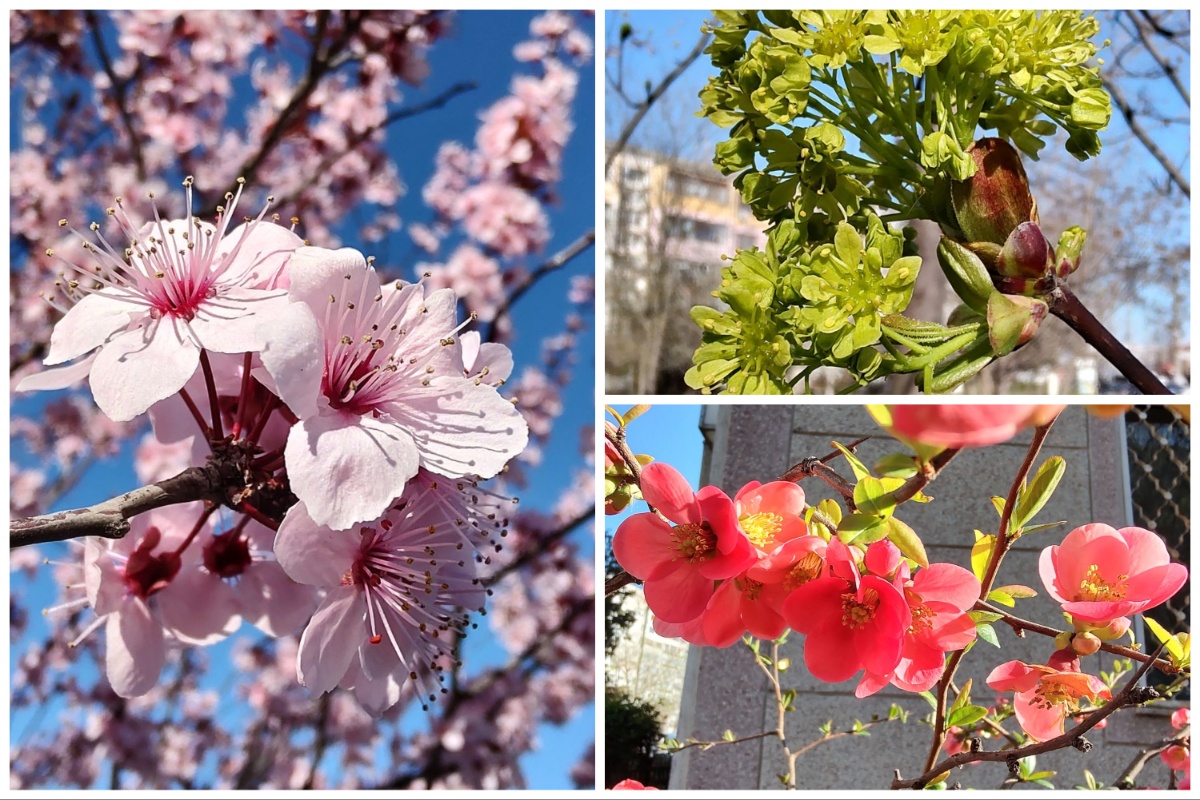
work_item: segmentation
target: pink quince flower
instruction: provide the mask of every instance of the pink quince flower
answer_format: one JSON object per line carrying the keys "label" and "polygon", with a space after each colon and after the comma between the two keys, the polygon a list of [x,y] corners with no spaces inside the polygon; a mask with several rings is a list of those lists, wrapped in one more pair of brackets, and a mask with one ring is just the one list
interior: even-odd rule
{"label": "pink quince flower", "polygon": [[905,633],[909,626],[911,615],[908,604],[898,589],[886,579],[860,573],[853,551],[835,538],[829,542],[826,554],[829,574],[806,583],[793,591],[783,604],[783,617],[792,628],[806,636],[804,651],[805,662],[811,674],[820,680],[832,683],[845,681],[862,669],[878,674],[890,674],[896,667],[901,657]]}
{"label": "pink quince flower", "polygon": [[316,693],[326,693],[345,680],[353,662],[357,659],[363,674],[349,676],[357,688],[363,678],[387,682],[399,669],[431,700],[435,699],[446,657],[451,656],[455,638],[467,628],[470,613],[482,609],[486,591],[477,576],[475,560],[468,548],[471,523],[475,518],[466,493],[443,485],[448,482],[424,471],[406,485],[400,499],[375,520],[350,531],[338,531],[314,521],[303,501],[290,508],[275,537],[275,558],[293,580],[325,589],[326,595],[302,634],[297,664],[298,681]]}
{"label": "pink quince flower", "polygon": [[1161,538],[1152,531],[1134,527],[1117,530],[1105,524],[1095,523],[1076,528],[1064,538],[1062,544],[1044,549],[1039,560],[1039,572],[1048,591],[1074,619],[1092,623],[1102,623],[1126,615],[1139,613],[1165,602],[1186,583],[1188,572],[1184,565],[1170,562],[1170,556]]}
{"label": "pink quince flower", "polygon": [[945,563],[935,563],[926,568],[920,569],[912,580],[905,580],[907,566],[902,567],[897,581],[909,606],[911,620],[905,634],[902,655],[893,673],[884,675],[867,671],[856,690],[856,697],[868,697],[890,683],[906,691],[919,692],[928,690],[937,683],[945,669],[945,653],[965,648],[976,639],[976,625],[967,613],[979,598],[981,590],[980,582],[970,571],[956,565]]}
{"label": "pink quince flower", "polygon": [[[727,648],[748,631],[754,636],[763,639],[776,639],[787,626],[779,611],[789,590],[784,585],[785,575],[777,568],[759,571],[759,576],[768,578],[766,582],[747,573],[728,579],[715,591],[704,612],[704,632],[709,644]],[[760,559],[794,541],[808,539],[816,540],[806,549],[811,551],[821,539],[807,536],[807,528],[802,516],[805,508],[804,493],[798,485],[788,482],[750,482],[738,491],[734,502],[739,526],[756,550]]]}
{"label": "pink quince flower", "polygon": [[[522,415],[479,374],[468,376],[458,332],[456,297],[447,289],[426,295],[422,284],[381,286],[379,275],[357,250],[301,247],[293,256],[290,267],[292,311],[277,327],[275,344],[263,350],[263,363],[281,398],[299,419],[290,432],[284,454],[292,489],[316,523],[340,530],[380,516],[404,484],[422,467],[446,477],[494,476],[527,445],[528,427]],[[480,374],[489,363],[503,364],[496,348],[471,345],[472,361],[480,360]]]}
{"label": "pink quince flower", "polygon": [[757,559],[757,551],[738,526],[733,503],[720,489],[708,485],[695,493],[681,474],[666,463],[654,462],[643,468],[641,475],[641,491],[647,503],[676,525],[672,526],[653,513],[635,514],[621,523],[613,537],[613,553],[623,568],[643,581],[646,602],[657,617],[672,623],[688,622],[702,614],[714,592],[714,581],[739,575]]}
{"label": "pink quince flower", "polygon": [[948,448],[957,448],[983,446],[1007,441],[1023,428],[1047,423],[1066,407],[1061,405],[911,405],[887,406],[875,412],[880,423],[894,436],[919,443]]}
{"label": "pink quince flower", "polygon": [[[99,245],[83,241],[96,262],[90,267],[70,265],[87,279],[59,287],[69,299],[81,296],[54,327],[45,365],[59,365],[96,351],[86,368],[82,362],[23,381],[18,390],[61,388],[88,374],[96,404],[114,421],[129,421],[156,403],[178,392],[195,372],[202,350],[224,353],[259,352],[265,347],[270,329],[261,323],[288,306],[286,291],[275,286],[283,266],[303,240],[284,227],[260,218],[228,231],[241,190],[226,196],[229,207],[218,213],[215,226],[192,217],[191,178],[184,181],[187,192],[188,217],[178,220],[156,219],[138,228],[126,215],[120,198],[109,211],[129,245],[117,249],[98,233]],[[94,281],[103,288],[88,288]]]}
{"label": "pink quince flower", "polygon": [[1099,678],[1079,672],[1079,660],[1070,649],[1055,651],[1046,665],[1031,665],[1018,661],[1007,662],[994,669],[987,678],[987,685],[998,691],[1014,691],[1014,712],[1019,723],[1027,734],[1038,741],[1047,741],[1065,732],[1065,719],[1079,710],[1080,700],[1094,701],[1111,699],[1111,692]]}
{"label": "pink quince flower", "polygon": [[653,618],[653,628],[657,634],[666,638],[677,638],[698,646],[707,646],[711,643],[705,638],[703,624],[705,616],[702,615],[683,623],[673,623],[667,622],[658,617]]}
{"label": "pink quince flower", "polygon": [[612,790],[658,790],[658,787],[644,785],[638,781],[631,779],[625,779],[616,784],[612,788]]}
{"label": "pink quince flower", "polygon": [[1189,725],[1190,725],[1190,708],[1186,707],[1182,707],[1174,711],[1170,718],[1170,723],[1175,730],[1180,730]]}

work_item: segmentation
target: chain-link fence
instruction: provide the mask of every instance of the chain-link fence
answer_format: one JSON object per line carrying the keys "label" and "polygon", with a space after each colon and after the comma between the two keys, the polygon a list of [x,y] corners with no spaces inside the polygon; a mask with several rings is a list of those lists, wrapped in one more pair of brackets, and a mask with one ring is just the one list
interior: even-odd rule
{"label": "chain-link fence", "polygon": [[[1165,540],[1172,561],[1184,564],[1191,573],[1190,556],[1190,424],[1178,411],[1166,406],[1139,406],[1128,411],[1125,416],[1133,519],[1134,525],[1155,531]],[[1148,615],[1172,632],[1188,631],[1190,627],[1190,591],[1186,586],[1166,603],[1150,611]],[[1157,643],[1149,635],[1146,646],[1151,648]]]}

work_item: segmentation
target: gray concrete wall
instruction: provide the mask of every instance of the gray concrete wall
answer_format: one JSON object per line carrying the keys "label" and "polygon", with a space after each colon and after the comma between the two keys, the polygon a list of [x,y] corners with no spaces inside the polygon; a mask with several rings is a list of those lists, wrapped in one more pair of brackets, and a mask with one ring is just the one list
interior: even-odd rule
{"label": "gray concrete wall", "polygon": [[[819,726],[831,719],[836,731],[877,714],[883,717],[894,702],[913,712],[907,724],[889,723],[874,727],[869,737],[845,737],[812,747],[797,763],[800,788],[879,789],[889,786],[896,768],[907,778],[920,774],[931,740],[931,727],[918,721],[931,710],[925,699],[889,687],[864,701],[853,697],[858,678],[834,686],[814,680],[803,667],[803,638],[794,634],[780,653],[794,664],[784,675],[784,688],[797,688],[796,710],[786,716],[792,749],[820,737]],[[1100,521],[1119,527],[1130,524],[1122,420],[1101,421],[1077,407],[1066,410],[1052,431],[1040,459],[1059,454],[1068,462],[1066,472],[1052,500],[1037,517],[1037,522],[1067,520],[1065,527],[1030,535],[1017,543],[1002,565],[996,584],[1023,583],[1039,591],[1039,597],[1018,601],[1017,615],[1059,628],[1063,622],[1058,604],[1047,598],[1036,569],[1039,552],[1079,525]],[[868,466],[885,453],[903,450],[883,433],[861,406],[722,406],[707,483],[719,485],[731,494],[749,480],[770,481],[803,458],[828,454],[832,439],[846,444],[866,434],[875,436],[857,449]],[[995,533],[999,520],[989,496],[1006,494],[1032,435],[1026,432],[1005,445],[962,452],[926,491],[936,499],[928,504],[907,503],[897,516],[920,533],[932,561],[947,561],[968,567],[974,528]],[[743,737],[774,728],[777,712],[770,686],[742,643],[726,649],[692,647],[689,652],[679,736],[718,741],[726,728]],[[1088,735],[1096,748],[1086,755],[1071,749],[1041,756],[1037,768],[1056,770],[1055,786],[1061,789],[1081,783],[1085,767],[1105,783],[1115,779],[1143,745],[1169,735],[1169,710],[1160,707],[1119,712],[1106,729]],[[768,737],[700,752],[693,748],[674,757],[671,789],[777,789],[784,766],[780,742]],[[997,623],[1002,652],[982,642],[963,660],[955,681],[974,680],[973,698],[987,705],[997,694],[984,684],[988,672],[1004,660],[1042,662],[1054,650],[1052,639],[1034,634],[1018,639],[1007,626]],[[1008,774],[1001,762],[966,766],[953,777],[965,787],[997,788]],[[821,480],[811,478],[801,483],[811,504],[834,494]],[[1143,779],[1166,786],[1166,772],[1157,759],[1142,772]],[[847,477],[851,473],[841,458],[833,464]],[[1085,670],[1096,671],[1097,656],[1084,661]]]}

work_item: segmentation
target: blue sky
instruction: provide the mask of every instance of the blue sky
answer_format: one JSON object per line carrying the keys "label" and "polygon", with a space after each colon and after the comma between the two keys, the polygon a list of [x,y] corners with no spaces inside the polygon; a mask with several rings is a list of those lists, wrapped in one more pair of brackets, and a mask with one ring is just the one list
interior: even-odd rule
{"label": "blue sky", "polygon": [[[690,52],[711,12],[703,10],[606,11],[607,44],[614,47],[622,23],[629,22],[633,29],[632,42],[641,42],[644,46],[624,47],[623,75],[626,92],[636,100],[645,95],[641,87],[647,79],[657,82]],[[1114,109],[1109,128],[1099,134],[1115,167],[1122,176],[1140,175],[1160,183],[1166,180],[1164,171],[1146,150],[1135,142],[1121,114]],[[1169,309],[1167,293],[1155,289],[1145,297],[1149,307],[1134,303],[1123,304],[1109,321],[1114,333],[1129,344],[1154,344],[1163,327],[1146,325],[1147,315],[1157,319],[1164,308]],[[709,76],[716,73],[707,56],[702,54],[677,80],[658,103],[695,111],[701,108],[697,96]],[[1125,92],[1132,101],[1143,93],[1167,115],[1188,116],[1188,108],[1182,107],[1177,95],[1162,80],[1125,82]],[[621,100],[614,99],[607,78],[615,76],[615,58],[606,61],[606,105],[605,134],[608,139],[615,137],[629,114]],[[1189,172],[1190,130],[1181,124],[1170,137],[1154,134],[1157,142],[1182,168],[1185,175]],[[724,139],[726,131],[698,116],[694,121],[698,160],[709,161],[713,145]],[[650,146],[656,133],[654,122],[657,111],[652,109],[630,143]],[[1169,240],[1188,242],[1190,233],[1186,216],[1160,233]],[[1102,26],[1097,41],[1117,38],[1102,16]],[[1185,86],[1190,84],[1190,66],[1185,60],[1179,73]],[[1038,177],[1037,164],[1026,164],[1036,194]],[[1101,49],[1099,58],[1112,60],[1111,48]],[[1190,326],[1187,313],[1183,323],[1184,338],[1189,336]],[[1130,148],[1115,156],[1118,145],[1130,144]],[[677,112],[672,119],[686,119],[686,115]],[[1178,56],[1181,52],[1173,48],[1167,55]]]}
{"label": "blue sky", "polygon": [[[421,190],[432,173],[434,156],[441,143],[453,139],[472,146],[481,111],[506,94],[517,64],[512,57],[512,46],[527,38],[532,12],[459,12],[450,36],[429,50],[430,76],[422,88],[404,88],[405,106],[438,96],[456,82],[475,80],[480,86],[439,109],[395,124],[388,132],[388,147],[398,162],[408,192],[396,209],[405,223],[430,221],[432,212],[421,201]],[[563,394],[563,410],[553,439],[544,447],[542,465],[528,471],[529,487],[520,494],[524,508],[549,509],[581,468],[579,428],[593,422],[594,392],[594,328],[589,324],[578,335],[572,379]],[[574,109],[575,131],[565,152],[559,203],[548,209],[553,235],[543,254],[527,263],[529,270],[594,226],[594,73],[592,64],[579,68],[579,87]],[[512,343],[517,378],[523,365],[540,365],[542,338],[563,332],[567,306],[563,300],[572,276],[594,274],[594,252],[589,250],[525,294],[512,309],[517,337]],[[537,735],[542,746],[521,761],[531,788],[570,788],[569,772],[594,738],[594,709],[588,707],[563,727],[544,725]],[[55,508],[68,508],[93,503],[135,487],[131,448],[127,446],[117,458],[107,460],[92,470]],[[469,674],[507,660],[507,654],[486,632],[486,620],[464,646]],[[14,575],[13,591],[26,594],[34,635],[45,629],[37,610],[56,601],[48,573],[33,585]],[[419,258],[404,231],[370,249],[382,266],[400,267]],[[585,559],[595,554],[591,528],[583,525],[572,534]],[[17,411],[32,415],[51,396],[41,395],[18,401]],[[12,735],[18,735],[28,720],[25,712],[11,719]],[[353,225],[347,225],[336,232],[353,245],[357,237]],[[205,653],[214,665],[222,662],[222,649],[208,648]],[[421,715],[410,715],[405,726],[423,727]],[[47,549],[47,555],[63,558],[65,545]],[[209,679],[219,687],[223,674],[218,666]],[[444,243],[441,255],[451,252],[454,241]],[[48,729],[53,723],[53,713],[42,724]],[[18,655],[22,643],[14,642],[12,652]]]}

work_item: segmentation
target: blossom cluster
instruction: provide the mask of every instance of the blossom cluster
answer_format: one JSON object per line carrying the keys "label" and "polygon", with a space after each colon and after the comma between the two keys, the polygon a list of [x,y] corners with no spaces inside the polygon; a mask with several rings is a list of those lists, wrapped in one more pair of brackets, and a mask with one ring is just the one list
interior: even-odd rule
{"label": "blossom cluster", "polygon": [[[926,563],[924,548],[900,547],[891,535],[861,545],[855,529],[838,530],[840,516],[826,517],[829,508],[808,506],[803,489],[788,480],[746,483],[732,498],[715,485],[693,491],[684,477],[670,465],[655,460],[640,468],[640,495],[653,510],[628,516],[614,532],[612,550],[621,567],[642,582],[657,633],[696,645],[726,647],[746,636],[774,640],[790,629],[804,636],[804,663],[813,678],[834,684],[859,676],[856,697],[866,697],[889,685],[919,693],[934,688],[945,673],[948,655],[972,646],[980,626],[1001,617],[988,602],[1000,592],[1001,601],[1037,594],[1026,586],[1008,586],[984,592],[983,573],[948,563]],[[1187,583],[1188,568],[1173,561],[1161,537],[1147,529],[1092,523],[1077,528],[1041,552],[1038,570],[1047,595],[1058,603],[1071,628],[1055,637],[1055,650],[1042,664],[1011,660],[991,670],[986,683],[998,692],[1014,692],[1013,700],[1004,702],[1029,738],[1044,742],[1064,734],[1066,721],[1112,697],[1111,684],[1083,670],[1080,660],[1130,632],[1132,617],[1166,602]],[[1063,408],[1059,406],[912,406],[872,406],[871,413],[888,431],[927,458],[948,448],[981,447],[1003,442],[1028,426],[1048,426]],[[862,489],[869,480],[861,475],[853,494],[860,513],[879,501]],[[609,461],[624,462],[614,447]]]}
{"label": "blossom cluster", "polygon": [[117,694],[136,697],[154,688],[171,644],[206,645],[227,637],[244,619],[277,637],[305,626],[296,663],[299,682],[318,692],[351,687],[365,708],[376,713],[398,701],[401,686],[412,680],[430,700],[470,612],[482,609],[485,595],[472,551],[504,534],[503,500],[477,488],[477,481],[495,476],[526,445],[528,428],[521,414],[497,390],[513,367],[506,347],[482,342],[457,321],[457,297],[448,289],[428,292],[422,283],[383,283],[372,263],[356,250],[314,248],[264,214],[230,230],[241,192],[228,194],[214,225],[193,217],[191,178],[186,180],[188,217],[135,224],[119,197],[109,210],[125,243],[118,249],[103,236],[82,242],[92,264],[67,263],[81,278],[61,281],[58,288],[70,306],[52,333],[46,363],[64,366],[28,377],[19,388],[61,388],[86,377],[103,413],[124,422],[149,411],[160,443],[190,441],[189,456],[197,463],[230,460],[247,475],[246,488],[226,501],[242,515],[229,525],[213,525],[213,504],[173,506],[136,517],[130,534],[118,540],[89,538],[83,564],[84,600],[107,627],[107,676]]}
{"label": "blossom cluster", "polygon": [[654,513],[635,514],[621,524],[613,538],[613,551],[623,568],[644,581],[645,599],[656,618],[655,631],[700,645],[729,646],[745,635],[774,640],[789,628],[805,635],[805,664],[820,681],[841,682],[863,672],[856,693],[863,698],[890,684],[914,692],[930,689],[943,674],[945,653],[968,646],[976,637],[975,624],[966,613],[979,597],[980,585],[972,572],[952,564],[936,563],[915,571],[894,543],[882,539],[864,548],[808,527],[803,489],[791,482],[748,483],[732,499],[712,485],[693,493],[682,476],[671,466],[656,462],[642,470],[642,494],[673,526]]}

